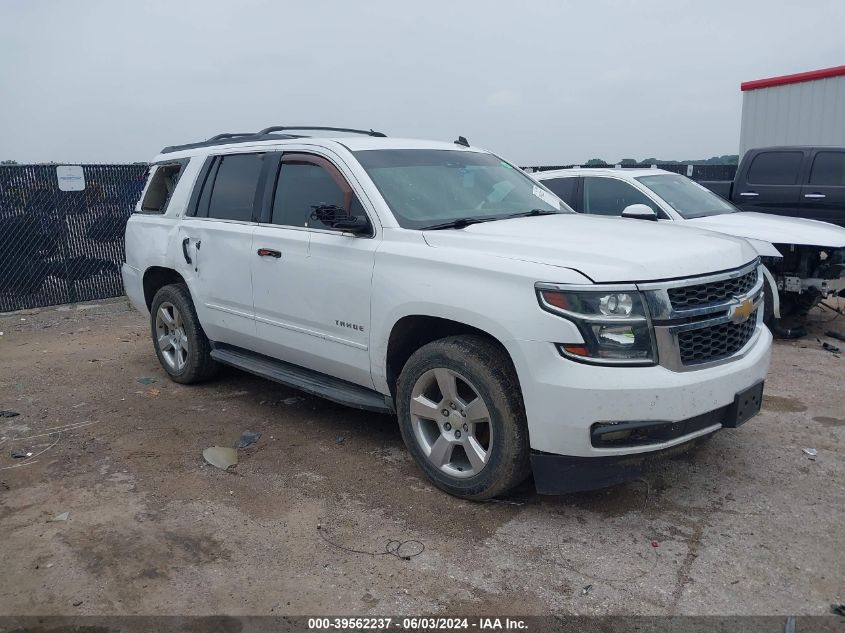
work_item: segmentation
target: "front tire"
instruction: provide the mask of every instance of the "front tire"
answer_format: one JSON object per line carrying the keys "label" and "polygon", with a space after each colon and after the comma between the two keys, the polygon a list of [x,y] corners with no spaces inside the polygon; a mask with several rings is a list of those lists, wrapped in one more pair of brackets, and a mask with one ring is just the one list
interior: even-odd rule
{"label": "front tire", "polygon": [[422,347],[411,356],[402,370],[397,387],[397,410],[402,437],[412,457],[437,487],[455,496],[475,500],[487,499],[506,492],[523,481],[530,472],[528,431],[523,401],[515,370],[508,355],[498,344],[479,336],[456,336],[437,340]]}
{"label": "front tire", "polygon": [[159,362],[172,380],[178,383],[187,384],[208,380],[215,375],[219,368],[218,364],[211,358],[211,346],[200,324],[187,286],[183,284],[175,284],[162,287],[155,295],[151,307],[151,332],[154,346]]}

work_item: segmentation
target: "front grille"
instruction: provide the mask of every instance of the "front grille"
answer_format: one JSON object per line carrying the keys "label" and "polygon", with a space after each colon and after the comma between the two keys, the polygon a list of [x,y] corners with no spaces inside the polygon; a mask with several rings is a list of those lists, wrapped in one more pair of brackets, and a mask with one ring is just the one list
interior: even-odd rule
{"label": "front grille", "polygon": [[668,289],[669,298],[674,309],[681,309],[697,307],[728,300],[735,297],[747,294],[757,282],[759,272],[755,269],[739,277],[700,284]]}
{"label": "front grille", "polygon": [[685,331],[678,334],[678,339],[681,362],[685,365],[692,365],[710,362],[731,356],[744,347],[752,337],[756,328],[757,310],[745,321],[738,324],[731,322],[723,323],[718,325]]}

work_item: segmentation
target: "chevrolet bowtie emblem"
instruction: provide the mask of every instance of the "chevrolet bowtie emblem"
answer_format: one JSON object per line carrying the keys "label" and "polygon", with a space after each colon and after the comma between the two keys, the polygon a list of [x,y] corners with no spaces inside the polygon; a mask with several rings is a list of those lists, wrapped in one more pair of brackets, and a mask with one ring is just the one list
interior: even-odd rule
{"label": "chevrolet bowtie emblem", "polygon": [[752,300],[746,298],[736,305],[732,307],[730,314],[731,321],[738,324],[747,320],[751,315],[754,309],[754,305]]}

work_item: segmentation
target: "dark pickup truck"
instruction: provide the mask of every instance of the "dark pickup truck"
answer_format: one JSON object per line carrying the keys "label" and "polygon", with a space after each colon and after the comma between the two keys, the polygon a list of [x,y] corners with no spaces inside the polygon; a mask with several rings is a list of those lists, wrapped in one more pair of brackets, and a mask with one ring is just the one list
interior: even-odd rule
{"label": "dark pickup truck", "polygon": [[818,220],[845,226],[845,147],[821,146],[784,146],[753,149],[746,152],[739,165],[734,181],[702,181],[701,184],[745,211],[753,211]]}

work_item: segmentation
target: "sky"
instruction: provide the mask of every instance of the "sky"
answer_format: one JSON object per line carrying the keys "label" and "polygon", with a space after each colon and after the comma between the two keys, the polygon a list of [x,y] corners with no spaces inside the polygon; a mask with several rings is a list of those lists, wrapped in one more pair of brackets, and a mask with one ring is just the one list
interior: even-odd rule
{"label": "sky", "polygon": [[167,0],[0,0],[0,160],[95,163],[148,161],[165,145],[198,141],[218,133],[251,131],[272,125],[327,125],[376,129],[392,136],[452,141],[460,135],[521,165],[582,163],[593,157],[614,161],[626,158],[694,159],[738,152],[742,81],[845,64],[845,1],[826,0],[804,3],[775,0],[502,1],[494,0],[357,1]]}

